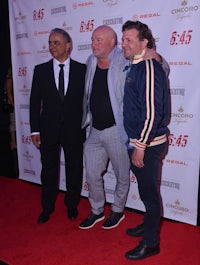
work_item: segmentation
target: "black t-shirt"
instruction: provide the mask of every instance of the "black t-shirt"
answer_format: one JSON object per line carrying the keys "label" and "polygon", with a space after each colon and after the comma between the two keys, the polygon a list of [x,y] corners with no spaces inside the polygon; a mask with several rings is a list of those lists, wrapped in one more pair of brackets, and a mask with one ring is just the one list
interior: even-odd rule
{"label": "black t-shirt", "polygon": [[107,80],[107,77],[108,69],[101,69],[97,66],[95,74],[93,81],[92,90],[90,101],[90,106],[93,119],[93,127],[99,130],[104,130],[102,129],[108,128],[114,125],[115,123],[115,119],[113,113],[109,95]]}

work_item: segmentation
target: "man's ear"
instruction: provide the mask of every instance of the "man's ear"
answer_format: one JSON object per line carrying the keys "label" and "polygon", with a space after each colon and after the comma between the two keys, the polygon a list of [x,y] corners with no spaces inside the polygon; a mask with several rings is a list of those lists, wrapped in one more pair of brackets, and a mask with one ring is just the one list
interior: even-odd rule
{"label": "man's ear", "polygon": [[116,44],[116,39],[114,38],[112,38],[112,46],[114,47],[117,43]]}
{"label": "man's ear", "polygon": [[148,41],[149,40],[145,39],[143,41],[143,49],[147,48]]}
{"label": "man's ear", "polygon": [[69,54],[71,53],[72,48],[72,44],[69,42],[67,42],[66,45],[66,49]]}

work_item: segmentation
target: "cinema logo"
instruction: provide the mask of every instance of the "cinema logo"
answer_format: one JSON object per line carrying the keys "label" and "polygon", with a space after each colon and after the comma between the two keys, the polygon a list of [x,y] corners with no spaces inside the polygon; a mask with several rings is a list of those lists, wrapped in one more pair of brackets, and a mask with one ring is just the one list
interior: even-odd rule
{"label": "cinema logo", "polygon": [[107,19],[103,20],[103,25],[105,25],[109,26],[110,25],[123,24],[123,17],[117,17],[119,18],[115,18]]}
{"label": "cinema logo", "polygon": [[184,161],[177,160],[171,159],[166,159],[165,162],[166,163],[174,165],[187,166],[189,165]]}
{"label": "cinema logo", "polygon": [[170,210],[171,211],[173,215],[183,215],[189,212],[189,209],[181,205],[180,201],[178,199],[173,203],[167,203],[165,204],[166,208]]}
{"label": "cinema logo", "polygon": [[178,124],[182,123],[186,123],[190,120],[193,119],[194,115],[191,113],[185,113],[183,108],[181,105],[178,110],[178,112],[172,112],[171,115],[172,121]]}
{"label": "cinema logo", "polygon": [[21,13],[21,11],[19,11],[18,16],[14,18],[15,22],[18,24],[24,23],[25,19],[26,21],[26,16]]}
{"label": "cinema logo", "polygon": [[157,12],[155,12],[153,13],[140,14],[138,15],[136,14],[132,16],[133,21],[137,21],[141,19],[152,18],[156,17],[160,17],[160,14]]}
{"label": "cinema logo", "polygon": [[44,30],[46,31],[35,31],[34,34],[35,37],[45,35],[49,35],[50,31]]}
{"label": "cinema logo", "polygon": [[64,14],[68,13],[67,12],[67,9],[65,5],[63,6],[56,7],[51,9],[51,15],[58,15],[59,13],[59,15],[63,13]]}
{"label": "cinema logo", "polygon": [[177,19],[181,20],[188,17],[191,17],[194,12],[198,12],[199,10],[199,6],[197,5],[188,5],[188,2],[190,1],[183,0],[182,2],[181,0],[181,4],[180,7],[172,9],[171,12],[172,15],[176,15],[177,17]]}
{"label": "cinema logo", "polygon": [[161,186],[163,186],[167,187],[171,189],[180,190],[180,183],[172,182],[173,181],[162,180],[161,182]]}
{"label": "cinema logo", "polygon": [[19,93],[24,96],[29,96],[30,94],[30,89],[27,88],[25,84],[24,84],[23,88],[19,89]]}
{"label": "cinema logo", "polygon": [[22,52],[17,52],[17,56],[31,55],[33,53],[31,52],[24,52],[20,51]]}
{"label": "cinema logo", "polygon": [[92,1],[84,1],[86,2],[77,3],[73,3],[73,9],[81,8],[86,7],[93,5],[94,5],[94,2]]}
{"label": "cinema logo", "polygon": [[173,62],[169,62],[169,66],[192,66],[192,63],[189,61],[171,61]]}
{"label": "cinema logo", "polygon": [[31,55],[32,53],[31,52],[21,51],[19,52],[17,52],[17,56]]}
{"label": "cinema logo", "polygon": [[78,51],[82,51],[91,50],[91,44],[79,44],[77,47]]}
{"label": "cinema logo", "polygon": [[113,5],[114,6],[118,4],[118,0],[102,0],[104,4],[105,3],[110,9]]}

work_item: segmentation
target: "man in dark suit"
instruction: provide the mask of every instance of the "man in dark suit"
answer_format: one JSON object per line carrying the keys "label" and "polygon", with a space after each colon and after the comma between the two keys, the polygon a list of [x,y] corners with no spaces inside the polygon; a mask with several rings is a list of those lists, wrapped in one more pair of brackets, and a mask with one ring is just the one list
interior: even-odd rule
{"label": "man in dark suit", "polygon": [[[50,215],[54,210],[55,203],[58,185],[59,165],[60,159],[60,148],[63,148],[65,159],[66,187],[66,193],[64,202],[67,207],[67,211],[69,219],[75,219],[78,214],[77,206],[79,202],[82,185],[83,155],[83,143],[85,136],[85,132],[81,130],[82,110],[82,104],[84,87],[84,83],[86,66],[71,59],[70,54],[72,47],[72,43],[71,38],[67,32],[61,29],[55,28],[50,32],[49,41],[49,50],[53,58],[47,62],[36,66],[34,70],[30,100],[30,116],[31,136],[33,144],[40,149],[41,155],[42,169],[41,173],[42,193],[41,204],[42,202],[42,211],[38,219],[39,224],[43,223],[49,220]],[[61,78],[64,83],[64,90],[63,94],[59,91],[60,81],[60,71],[62,67],[64,71],[64,77]]]}

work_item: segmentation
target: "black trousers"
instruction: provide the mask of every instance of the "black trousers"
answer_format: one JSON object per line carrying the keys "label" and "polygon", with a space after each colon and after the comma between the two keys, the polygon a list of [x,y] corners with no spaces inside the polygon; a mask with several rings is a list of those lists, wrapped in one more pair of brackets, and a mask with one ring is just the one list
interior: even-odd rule
{"label": "black trousers", "polygon": [[18,176],[15,174],[14,167],[14,163],[12,151],[10,145],[10,136],[9,127],[7,128],[0,128],[0,175],[3,176],[16,178]]}
{"label": "black trousers", "polygon": [[[144,215],[144,232],[142,240],[145,244],[151,247],[156,246],[159,242],[159,231],[161,211],[160,185],[160,181],[162,161],[164,152],[166,149],[166,143],[159,145],[146,148],[145,152],[144,161],[144,167],[140,168],[136,167],[131,162],[131,169],[137,178],[139,194],[141,199],[144,204],[146,211]],[[129,150],[130,159],[132,154],[132,150]]]}
{"label": "black trousers", "polygon": [[66,206],[71,207],[77,206],[78,202],[79,203],[82,186],[83,164],[83,146],[82,142],[75,142],[71,141],[67,142],[61,139],[65,138],[62,138],[57,141],[53,143],[41,143],[40,152],[41,150],[42,172],[41,170],[42,193],[41,199],[42,207],[44,211],[51,212],[54,208],[58,188],[59,180],[60,154],[61,148],[63,148],[65,160],[64,167],[65,165],[66,183],[66,192],[64,202]]}

